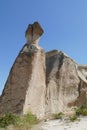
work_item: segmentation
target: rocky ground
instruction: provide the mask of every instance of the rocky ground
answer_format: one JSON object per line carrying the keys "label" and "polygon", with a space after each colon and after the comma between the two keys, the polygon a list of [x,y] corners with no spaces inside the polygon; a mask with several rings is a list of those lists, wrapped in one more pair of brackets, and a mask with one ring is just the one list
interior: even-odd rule
{"label": "rocky ground", "polygon": [[62,119],[56,120],[50,120],[46,122],[44,122],[36,126],[35,126],[34,130],[87,130],[87,117],[80,117],[79,119],[73,122],[69,121],[71,120],[64,119],[60,120]]}
{"label": "rocky ground", "polygon": [[87,130],[87,116],[83,117],[77,118],[79,119],[75,121],[73,122],[72,122],[68,119],[66,118],[54,120],[43,121],[37,125],[36,124],[33,128],[29,129],[23,128],[19,129],[21,128],[16,128],[13,126],[12,125],[7,127],[6,129],[2,129],[4,128],[0,129],[1,130]]}

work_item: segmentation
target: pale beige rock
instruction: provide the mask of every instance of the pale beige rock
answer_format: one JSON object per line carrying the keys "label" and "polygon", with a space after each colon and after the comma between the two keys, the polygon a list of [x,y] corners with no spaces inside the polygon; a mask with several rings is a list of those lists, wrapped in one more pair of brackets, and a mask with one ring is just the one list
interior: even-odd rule
{"label": "pale beige rock", "polygon": [[[26,43],[20,52],[13,65],[10,72],[2,94],[0,100],[0,114],[2,114],[6,112],[8,112],[20,114],[25,114],[29,112],[31,112],[39,117],[40,117],[44,116],[45,110],[45,93],[46,89],[45,78],[45,54],[43,49],[34,45],[34,40],[37,40],[37,38],[34,39],[34,33],[35,35],[38,33],[40,38],[41,34],[42,36],[42,31],[39,24],[37,22],[32,25],[33,29],[33,35],[31,36],[33,40],[33,43],[31,44]],[[28,31],[31,31],[31,29],[28,29]],[[28,35],[28,32],[26,32],[26,35]],[[39,32],[40,30],[41,32]]]}
{"label": "pale beige rock", "polygon": [[37,45],[40,37],[43,33],[43,30],[38,22],[34,22],[33,24],[29,24],[29,25],[25,33],[25,38],[26,36],[27,42],[28,44],[32,44],[32,43]]}
{"label": "pale beige rock", "polygon": [[53,50],[55,51],[48,52],[46,55],[46,69],[47,73],[46,78],[47,85],[46,102],[46,113],[57,113],[62,111],[66,111],[71,109],[71,107],[76,106],[81,106],[82,104],[86,104],[86,91],[87,83],[85,82],[84,82],[83,78],[82,78],[78,75],[78,71],[77,67],[78,65],[70,58],[62,52],[61,51]]}
{"label": "pale beige rock", "polygon": [[[82,105],[87,105],[87,66],[85,66],[79,65],[68,56],[64,53],[60,51],[54,50],[46,53],[46,56],[44,52],[44,51],[38,44],[39,39],[40,37],[43,33],[43,31],[39,23],[35,22],[34,24],[28,26],[25,36],[26,36],[27,42],[19,53],[19,54],[14,63],[9,74],[8,78],[6,83],[2,94],[0,98],[0,114],[5,114],[3,113],[8,112],[20,114],[28,114],[26,113],[31,112],[34,114],[39,118],[47,117],[54,113],[63,112],[70,112],[72,107],[78,107]],[[46,60],[46,65],[45,62],[45,58]]]}
{"label": "pale beige rock", "polygon": [[83,76],[81,77],[84,77],[84,80],[87,84],[87,65],[78,65],[78,71],[80,71],[81,72]]}
{"label": "pale beige rock", "polygon": [[32,62],[32,71],[31,78],[28,82],[28,88],[26,92],[25,103],[24,102],[23,114],[25,114],[29,112],[29,111],[34,113],[34,114],[38,116],[36,117],[43,117],[45,113],[45,95],[46,91],[45,78],[45,57],[44,53],[43,53],[39,50],[36,54]]}

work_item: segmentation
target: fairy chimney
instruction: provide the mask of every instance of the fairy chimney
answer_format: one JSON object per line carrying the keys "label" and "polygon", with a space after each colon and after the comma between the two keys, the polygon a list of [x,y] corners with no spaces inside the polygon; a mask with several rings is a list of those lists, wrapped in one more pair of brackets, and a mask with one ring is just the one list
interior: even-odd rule
{"label": "fairy chimney", "polygon": [[34,22],[36,23],[29,25],[27,29],[25,34],[27,41],[27,42],[22,49],[16,59],[12,67],[10,72],[6,83],[2,94],[0,100],[0,114],[4,114],[6,112],[14,113],[19,114],[28,114],[26,113],[31,112],[34,114],[38,117],[43,117],[45,112],[45,92],[46,88],[45,81],[45,54],[43,49],[38,45],[38,47],[37,48],[38,40],[43,33],[43,31],[39,23],[38,22]]}

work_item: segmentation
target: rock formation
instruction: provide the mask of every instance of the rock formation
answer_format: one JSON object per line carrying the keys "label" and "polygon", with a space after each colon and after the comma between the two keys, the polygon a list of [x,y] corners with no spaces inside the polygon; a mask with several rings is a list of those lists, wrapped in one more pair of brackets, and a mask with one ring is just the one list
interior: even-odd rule
{"label": "rock formation", "polygon": [[[80,106],[84,104],[86,105],[87,99],[86,93],[87,91],[87,80],[84,76],[81,71],[80,66],[79,66],[70,58],[67,55],[60,51],[54,50],[55,51],[51,51],[47,53],[46,54],[46,83],[47,87],[46,94],[46,113],[57,113],[61,111],[67,111],[71,109],[71,107]],[[83,69],[87,76],[87,69],[85,70]]]}
{"label": "rock formation", "polygon": [[31,24],[30,23],[25,33],[25,36],[28,44],[32,44],[32,43],[36,45],[38,45],[38,40],[39,42],[40,37],[43,33],[43,30],[38,22],[35,22],[33,25]]}
{"label": "rock formation", "polygon": [[[71,110],[72,107],[78,107],[84,104],[87,105],[87,66],[83,66],[79,65],[65,54],[63,52],[55,50],[48,52],[45,55],[44,51],[38,44],[40,37],[43,33],[43,30],[38,22],[33,23],[35,24],[30,24],[27,29],[25,33],[25,35],[27,42],[19,53],[19,54],[14,63],[9,74],[9,76],[5,85],[4,89],[0,98],[0,114],[7,112],[15,113],[20,114],[25,114],[29,112],[31,112],[40,118],[48,114],[57,113],[63,111],[67,111]],[[46,60],[46,65],[45,62],[45,58]]]}
{"label": "rock formation", "polygon": [[44,115],[45,109],[45,93],[46,89],[45,82],[45,54],[43,49],[38,45],[38,48],[37,46],[38,42],[37,42],[40,37],[43,33],[43,31],[41,27],[38,22],[36,22],[33,24],[28,26],[26,33],[27,41],[27,42],[22,49],[19,54],[14,63],[12,67],[8,78],[3,91],[0,102],[0,114],[2,114],[6,112],[8,112],[20,114],[25,114],[29,112],[31,112],[35,114],[39,117],[41,117]]}

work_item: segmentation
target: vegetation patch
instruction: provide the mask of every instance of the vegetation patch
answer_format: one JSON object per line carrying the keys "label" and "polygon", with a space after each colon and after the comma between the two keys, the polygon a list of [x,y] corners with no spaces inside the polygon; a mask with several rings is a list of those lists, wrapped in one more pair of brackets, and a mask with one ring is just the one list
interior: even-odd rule
{"label": "vegetation patch", "polygon": [[72,115],[74,116],[70,116],[69,119],[69,120],[73,122],[77,120],[78,120],[78,116],[76,115]]}
{"label": "vegetation patch", "polygon": [[62,118],[64,114],[61,112],[59,113],[53,114],[53,119],[62,119]]}
{"label": "vegetation patch", "polygon": [[75,114],[74,115],[69,117],[70,121],[74,121],[73,122],[77,120],[78,120],[78,118],[80,115],[85,116],[87,116],[87,107],[83,105],[80,107],[75,109]]}
{"label": "vegetation patch", "polygon": [[87,107],[83,105],[81,107],[76,109],[75,112],[76,110],[76,115],[79,116],[80,115],[87,116]]}
{"label": "vegetation patch", "polygon": [[31,113],[29,113],[23,116],[20,116],[9,113],[6,113],[6,114],[0,117],[0,128],[5,128],[10,125],[14,125],[14,126],[19,128],[20,127],[25,129],[26,127],[26,129],[30,128],[37,123],[38,123],[38,118],[37,120],[36,116]]}

